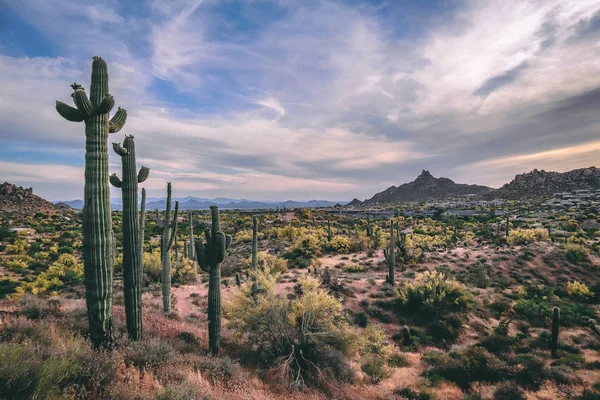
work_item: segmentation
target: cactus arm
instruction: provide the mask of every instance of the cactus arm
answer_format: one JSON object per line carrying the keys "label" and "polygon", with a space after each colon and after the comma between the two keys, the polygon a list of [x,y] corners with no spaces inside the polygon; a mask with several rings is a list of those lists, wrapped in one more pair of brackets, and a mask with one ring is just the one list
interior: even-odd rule
{"label": "cactus arm", "polygon": [[121,188],[122,186],[122,182],[120,178],[115,174],[112,174],[109,178],[109,180],[110,184],[116,188]]}
{"label": "cactus arm", "polygon": [[[146,195],[146,191],[143,187],[141,192],[140,217],[140,256],[143,260],[143,246],[145,234],[145,217]],[[143,263],[140,272],[143,277]]]}
{"label": "cactus arm", "polygon": [[210,272],[211,267],[209,263],[208,264],[208,259],[205,246],[202,239],[196,239],[195,241],[195,245],[196,255],[197,261],[201,269],[205,272]]}
{"label": "cactus arm", "polygon": [[93,115],[93,106],[83,88],[75,82],[72,86],[74,90],[72,96],[75,104],[79,111],[88,118]]}
{"label": "cactus arm", "polygon": [[112,145],[115,153],[122,157],[127,155],[128,154],[128,150],[124,148],[118,143],[113,143]]}
{"label": "cactus arm", "polygon": [[70,106],[61,101],[57,101],[55,106],[58,113],[64,118],[69,121],[75,122],[79,122],[84,121],[86,117],[81,111],[76,108]]}
{"label": "cactus arm", "polygon": [[223,261],[226,254],[226,237],[224,233],[219,231],[217,233],[215,237],[215,243],[216,245],[214,250],[215,252],[215,261],[216,263],[220,263]]}
{"label": "cactus arm", "polygon": [[127,114],[126,110],[120,107],[119,107],[117,111],[114,116],[110,119],[109,124],[109,133],[116,133],[120,131],[125,124],[127,118]]}
{"label": "cactus arm", "polygon": [[138,183],[143,183],[148,178],[150,170],[148,167],[142,166],[139,171],[137,178]]}
{"label": "cactus arm", "polygon": [[93,112],[97,115],[102,114],[109,113],[113,107],[115,103],[114,97],[112,95],[108,94],[107,94],[95,108]]}

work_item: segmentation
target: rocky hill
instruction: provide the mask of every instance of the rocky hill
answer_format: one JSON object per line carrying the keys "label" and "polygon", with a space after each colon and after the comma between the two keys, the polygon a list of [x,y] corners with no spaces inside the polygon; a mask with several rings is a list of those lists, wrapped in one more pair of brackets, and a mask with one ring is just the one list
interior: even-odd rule
{"label": "rocky hill", "polygon": [[571,170],[563,173],[533,169],[531,172],[517,175],[511,182],[496,190],[485,195],[485,199],[520,199],[543,198],[551,197],[554,193],[569,192],[576,190],[591,190],[600,189],[600,169],[593,167]]}
{"label": "rocky hill", "polygon": [[403,202],[424,201],[448,198],[452,197],[470,195],[482,195],[494,190],[489,187],[477,185],[458,184],[450,179],[442,177],[438,178],[433,177],[428,170],[423,170],[421,174],[413,181],[397,187],[393,186],[379,193],[375,194],[372,198],[365,200],[364,204],[369,204],[391,202]]}
{"label": "rocky hill", "polygon": [[0,213],[15,212],[21,214],[34,214],[37,212],[43,212],[56,209],[55,205],[48,201],[40,197],[33,194],[33,188],[25,188],[6,182],[0,185]]}

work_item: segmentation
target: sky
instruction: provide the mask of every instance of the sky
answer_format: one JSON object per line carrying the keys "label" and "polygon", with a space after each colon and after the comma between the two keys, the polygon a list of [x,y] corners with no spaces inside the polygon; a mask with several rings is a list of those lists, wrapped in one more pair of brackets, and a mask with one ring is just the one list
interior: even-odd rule
{"label": "sky", "polygon": [[[55,201],[82,198],[85,139],[83,123],[66,122],[54,109],[55,99],[71,104],[72,81],[89,88],[92,56],[101,56],[108,62],[110,91],[119,106],[128,110],[126,127],[109,137],[109,142],[122,142],[125,134],[135,135],[137,162],[151,168],[150,178],[144,183],[150,197],[164,196],[167,180],[173,183],[174,196],[228,197],[258,200],[364,199],[388,187],[413,180],[424,169],[459,182],[497,187],[534,168],[560,172],[599,164],[600,139],[600,0],[103,0],[0,0],[0,180],[34,188],[34,193]],[[109,170],[121,174],[120,158],[109,149]]]}

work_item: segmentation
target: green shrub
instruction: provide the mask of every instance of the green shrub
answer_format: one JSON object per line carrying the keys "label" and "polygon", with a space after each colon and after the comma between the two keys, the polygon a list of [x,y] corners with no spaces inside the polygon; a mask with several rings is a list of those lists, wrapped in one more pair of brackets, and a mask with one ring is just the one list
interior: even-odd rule
{"label": "green shrub", "polygon": [[392,353],[388,358],[387,362],[389,366],[397,368],[407,367],[411,365],[409,361],[405,354],[401,353]]}
{"label": "green shrub", "polygon": [[359,265],[352,265],[345,267],[343,270],[348,273],[363,273],[366,271],[364,267]]}
{"label": "green shrub", "polygon": [[399,390],[396,390],[394,393],[401,397],[402,399],[411,400],[430,400],[434,399],[433,395],[427,392],[422,391],[418,392],[412,389],[407,387]]}
{"label": "green shrub", "polygon": [[182,400],[199,399],[209,398],[208,396],[204,397],[200,397],[199,391],[197,387],[187,382],[181,383],[172,383],[167,385],[159,390],[154,397],[153,400]]}
{"label": "green shrub", "polygon": [[350,253],[352,244],[350,238],[346,236],[345,236],[337,235],[339,236],[335,236],[329,243],[329,246],[334,250],[341,254],[345,254]]}
{"label": "green shrub", "polygon": [[465,286],[455,280],[449,279],[442,273],[428,271],[417,275],[413,283],[407,284],[402,290],[400,294],[400,303],[403,311],[411,316],[418,315],[420,319],[431,320],[453,313],[467,313],[474,303],[474,296],[467,290]]}
{"label": "green shrub", "polygon": [[525,245],[547,239],[547,231],[543,229],[526,229],[518,228],[511,230],[507,239],[508,243],[514,245]]}
{"label": "green shrub", "polygon": [[[260,252],[257,254],[258,264],[260,266],[264,264],[274,274],[282,274],[286,272],[288,268],[288,264],[287,260],[278,257],[270,254],[266,252]],[[251,256],[244,260],[242,267],[244,269],[252,269],[252,261]]]}
{"label": "green shrub", "polygon": [[173,349],[167,342],[156,340],[149,340],[143,341],[130,342],[128,346],[124,348],[124,357],[126,365],[132,365],[141,370],[150,369],[157,369],[171,361],[174,354]]}
{"label": "green shrub", "polygon": [[513,383],[507,382],[501,384],[495,391],[493,397],[494,400],[526,400],[527,398],[524,391],[520,387]]}
{"label": "green shrub", "polygon": [[366,374],[368,381],[374,384],[377,384],[389,378],[393,373],[386,367],[384,358],[380,356],[371,356],[361,364],[361,370]]}
{"label": "green shrub", "polygon": [[245,378],[247,374],[242,369],[239,364],[227,357],[219,358],[212,357],[195,364],[195,366],[212,384],[221,383],[223,386],[228,387],[242,386]]}
{"label": "green shrub", "polygon": [[564,247],[565,256],[571,263],[577,264],[588,260],[588,257],[590,253],[589,249],[583,245],[579,244],[567,243]]}

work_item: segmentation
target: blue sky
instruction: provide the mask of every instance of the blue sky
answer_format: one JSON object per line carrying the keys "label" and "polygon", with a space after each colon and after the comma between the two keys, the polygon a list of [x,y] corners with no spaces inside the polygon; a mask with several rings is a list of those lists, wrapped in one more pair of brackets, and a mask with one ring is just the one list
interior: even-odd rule
{"label": "blue sky", "polygon": [[[109,140],[122,141],[125,133],[135,135],[139,162],[153,171],[145,184],[151,197],[163,195],[166,181],[172,181],[177,196],[228,197],[273,200],[325,198],[335,200],[363,199],[387,187],[412,180],[422,169],[462,182],[498,186],[533,168],[563,171],[597,164],[600,138],[600,0],[453,0],[419,1],[397,0],[183,0],[108,0],[101,2],[78,0],[6,0],[0,3],[0,179],[35,188],[34,192],[53,200],[81,198],[83,189],[84,125],[65,121],[54,111],[54,100],[69,102],[73,80],[88,88],[92,56],[100,55],[108,62],[111,92],[129,115],[125,128]],[[110,172],[120,172],[119,159],[110,153]]]}

